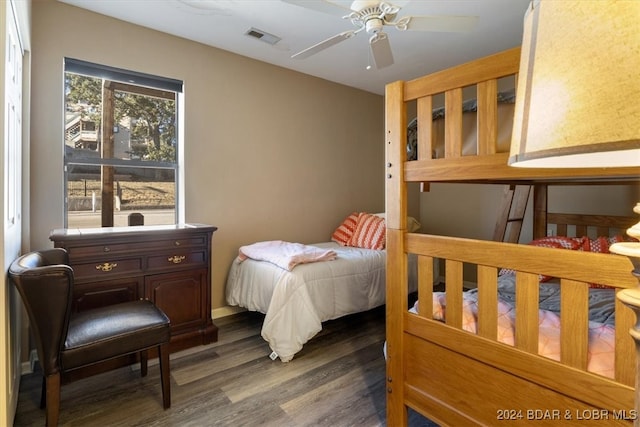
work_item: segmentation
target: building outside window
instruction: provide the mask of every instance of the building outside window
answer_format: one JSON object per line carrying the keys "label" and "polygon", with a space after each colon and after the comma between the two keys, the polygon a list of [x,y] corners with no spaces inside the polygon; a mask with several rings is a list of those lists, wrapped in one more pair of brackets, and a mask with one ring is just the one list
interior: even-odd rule
{"label": "building outside window", "polygon": [[174,224],[179,222],[180,210],[179,178],[180,164],[178,109],[181,100],[182,82],[174,80],[66,58],[65,63],[65,134],[64,138],[65,228],[87,228],[117,226]]}

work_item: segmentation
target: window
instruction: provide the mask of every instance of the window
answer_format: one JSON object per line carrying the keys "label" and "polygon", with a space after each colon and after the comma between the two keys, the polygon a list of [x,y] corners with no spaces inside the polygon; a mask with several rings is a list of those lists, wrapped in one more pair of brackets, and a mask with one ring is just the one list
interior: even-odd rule
{"label": "window", "polygon": [[65,228],[82,228],[137,225],[176,224],[179,217],[179,169],[178,106],[183,85],[180,81],[138,73],[66,58],[65,63],[65,133],[64,138]]}

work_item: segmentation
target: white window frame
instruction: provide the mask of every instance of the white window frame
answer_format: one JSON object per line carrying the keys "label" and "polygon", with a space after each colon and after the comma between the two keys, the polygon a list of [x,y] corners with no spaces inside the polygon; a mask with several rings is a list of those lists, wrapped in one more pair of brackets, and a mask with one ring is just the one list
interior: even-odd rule
{"label": "white window frame", "polygon": [[88,62],[72,58],[65,58],[65,74],[69,72],[113,81],[128,85],[148,88],[175,93],[176,113],[176,162],[160,162],[144,160],[100,159],[86,159],[74,160],[70,159],[63,152],[64,176],[64,226],[68,227],[69,207],[67,196],[67,171],[69,165],[78,165],[128,167],[133,167],[163,169],[170,169],[174,170],[175,188],[175,223],[185,223],[184,182],[184,131],[184,104],[183,81],[141,73]]}

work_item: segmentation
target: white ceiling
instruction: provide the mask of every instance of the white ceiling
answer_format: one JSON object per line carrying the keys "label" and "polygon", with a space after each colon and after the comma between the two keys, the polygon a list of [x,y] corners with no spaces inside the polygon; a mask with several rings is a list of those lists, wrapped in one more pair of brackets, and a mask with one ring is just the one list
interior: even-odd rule
{"label": "white ceiling", "polygon": [[[334,14],[323,13],[278,0],[127,0],[59,0],[59,1],[146,27],[178,36],[279,66],[378,94],[384,94],[384,84],[398,80],[408,80],[461,63],[520,45],[524,13],[531,0],[399,0],[390,2],[403,7],[396,17],[432,15],[477,16],[479,21],[472,31],[463,33],[445,32],[399,31],[395,28],[385,27],[393,52],[394,64],[383,69],[367,68],[371,61],[368,43],[369,35],[364,32],[305,59],[292,59],[291,55],[344,31],[355,29],[349,20]],[[245,34],[252,27],[282,38],[274,46]],[[340,0],[329,1],[348,9],[352,2]],[[308,0],[314,3],[330,3],[322,0]]]}

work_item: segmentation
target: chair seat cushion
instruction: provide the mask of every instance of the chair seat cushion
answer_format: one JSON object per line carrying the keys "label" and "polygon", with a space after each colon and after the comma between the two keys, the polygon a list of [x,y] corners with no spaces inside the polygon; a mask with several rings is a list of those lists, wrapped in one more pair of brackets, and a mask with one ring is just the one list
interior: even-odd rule
{"label": "chair seat cushion", "polygon": [[61,363],[64,370],[69,370],[84,366],[113,357],[135,352],[170,341],[170,322],[167,316],[151,302],[147,300],[139,300],[112,305],[73,314],[70,319],[68,331],[61,357]]}

